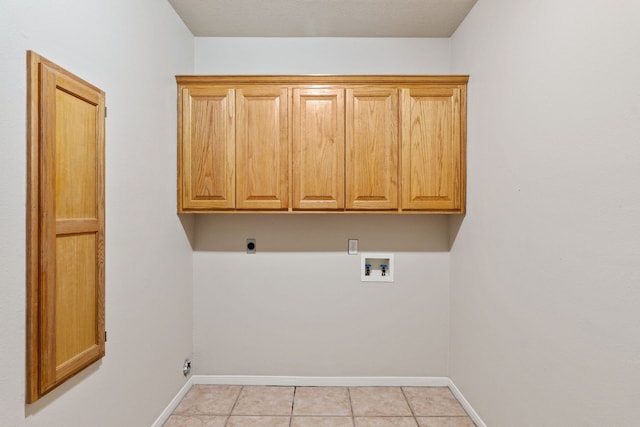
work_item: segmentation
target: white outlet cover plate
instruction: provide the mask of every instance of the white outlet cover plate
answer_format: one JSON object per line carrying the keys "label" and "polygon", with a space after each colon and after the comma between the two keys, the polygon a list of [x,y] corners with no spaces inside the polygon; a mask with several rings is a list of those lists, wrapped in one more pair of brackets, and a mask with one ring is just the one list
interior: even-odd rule
{"label": "white outlet cover plate", "polygon": [[348,254],[351,255],[357,255],[358,253],[358,239],[348,239]]}

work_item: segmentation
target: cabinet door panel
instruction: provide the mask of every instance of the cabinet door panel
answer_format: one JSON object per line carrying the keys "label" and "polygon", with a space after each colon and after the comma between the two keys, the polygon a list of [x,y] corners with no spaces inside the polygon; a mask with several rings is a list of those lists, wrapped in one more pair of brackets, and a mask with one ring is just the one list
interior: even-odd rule
{"label": "cabinet door panel", "polygon": [[288,151],[287,88],[258,86],[254,88],[242,88],[236,90],[236,158],[237,182],[236,186],[237,208],[242,209],[286,209],[288,205]]}
{"label": "cabinet door panel", "polygon": [[344,205],[344,89],[293,89],[293,209],[342,209]]}
{"label": "cabinet door panel", "polygon": [[397,209],[398,118],[398,99],[397,90],[393,88],[360,88],[356,89],[347,89],[346,168],[346,209],[376,209],[380,210]]}
{"label": "cabinet door panel", "polygon": [[235,134],[234,111],[234,92],[233,88],[217,87],[206,88],[184,88],[182,95],[182,110],[181,179],[180,187],[182,192],[180,199],[182,210],[215,209],[227,209],[235,207]]}
{"label": "cabinet door panel", "polygon": [[402,209],[411,210],[459,210],[463,208],[463,176],[462,172],[463,146],[461,119],[461,89],[457,87],[436,87],[419,89],[402,89]]}
{"label": "cabinet door panel", "polygon": [[96,322],[96,312],[97,308],[94,302],[96,298],[96,274],[95,261],[97,254],[96,237],[94,233],[81,233],[83,234],[60,235],[56,238],[56,258],[55,303],[56,309],[55,346],[55,366],[62,370],[75,358],[84,354],[91,354],[98,351],[96,336],[97,327]]}

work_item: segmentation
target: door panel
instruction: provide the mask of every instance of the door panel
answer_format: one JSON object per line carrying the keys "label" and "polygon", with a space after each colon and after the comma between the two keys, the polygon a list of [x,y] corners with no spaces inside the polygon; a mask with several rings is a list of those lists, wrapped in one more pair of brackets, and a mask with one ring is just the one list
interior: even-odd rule
{"label": "door panel", "polygon": [[373,209],[377,210],[396,209],[398,205],[397,196],[398,166],[398,99],[397,90],[393,88],[360,88],[356,89],[347,89],[346,140],[346,209]]}
{"label": "door panel", "polygon": [[402,209],[410,210],[415,209],[450,210],[461,209],[462,205],[462,147],[460,103],[460,89],[455,87],[438,87],[421,89],[402,89],[402,116],[403,120],[402,145]]}
{"label": "door panel", "polygon": [[344,89],[293,89],[293,209],[342,209],[344,205]]}
{"label": "door panel", "polygon": [[213,87],[211,88],[184,88],[182,95],[182,144],[180,152],[182,161],[181,190],[181,202],[183,210],[214,209],[230,209],[235,207],[235,139],[234,92],[233,88]]}
{"label": "door panel", "polygon": [[287,88],[276,86],[260,86],[236,89],[236,126],[237,208],[242,209],[288,209],[288,191],[289,157]]}
{"label": "door panel", "polygon": [[97,178],[96,174],[97,148],[95,143],[97,131],[95,117],[95,105],[63,90],[56,89],[56,119],[55,130],[56,134],[55,153],[56,158],[55,165],[56,198],[55,203],[57,219],[86,218],[96,218]]}
{"label": "door panel", "polygon": [[56,238],[56,279],[55,283],[56,329],[55,341],[56,359],[56,368],[80,354],[92,349],[96,344],[96,284],[96,236],[92,233],[61,235]]}

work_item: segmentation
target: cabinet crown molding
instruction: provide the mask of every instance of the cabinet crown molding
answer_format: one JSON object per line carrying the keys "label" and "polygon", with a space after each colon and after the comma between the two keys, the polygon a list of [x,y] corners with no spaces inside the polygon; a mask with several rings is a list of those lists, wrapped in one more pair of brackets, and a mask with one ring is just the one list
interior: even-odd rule
{"label": "cabinet crown molding", "polygon": [[335,85],[350,84],[403,86],[410,85],[464,85],[468,83],[469,75],[343,75],[321,74],[311,74],[307,75],[176,75],[176,82],[182,85],[239,84],[248,85],[279,84],[290,86],[299,84],[306,85],[310,84],[319,85]]}

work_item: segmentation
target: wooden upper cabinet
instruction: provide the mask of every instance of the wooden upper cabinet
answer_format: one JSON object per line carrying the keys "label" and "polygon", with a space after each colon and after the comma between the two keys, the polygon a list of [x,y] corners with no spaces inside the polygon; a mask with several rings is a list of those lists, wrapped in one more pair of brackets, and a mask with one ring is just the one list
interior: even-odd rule
{"label": "wooden upper cabinet", "polygon": [[395,88],[373,88],[346,89],[346,191],[346,209],[381,210],[398,208],[397,193],[398,153],[398,94]]}
{"label": "wooden upper cabinet", "polygon": [[401,89],[402,115],[402,187],[401,208],[408,210],[464,211],[464,144],[462,120],[462,87],[432,87],[432,88]]}
{"label": "wooden upper cabinet", "polygon": [[344,89],[322,89],[302,88],[293,90],[293,152],[292,181],[293,189],[292,204],[294,209],[344,209]]}
{"label": "wooden upper cabinet", "polygon": [[465,209],[466,76],[177,76],[179,99],[178,211],[185,212],[309,212],[463,213]]}
{"label": "wooden upper cabinet", "polygon": [[181,95],[182,122],[179,149],[180,163],[179,210],[235,209],[235,92],[233,88],[223,87],[192,87],[183,89]]}
{"label": "wooden upper cabinet", "polygon": [[288,108],[287,88],[276,86],[259,86],[255,87],[236,88],[236,206],[240,209],[288,209],[288,175],[289,171]]}

